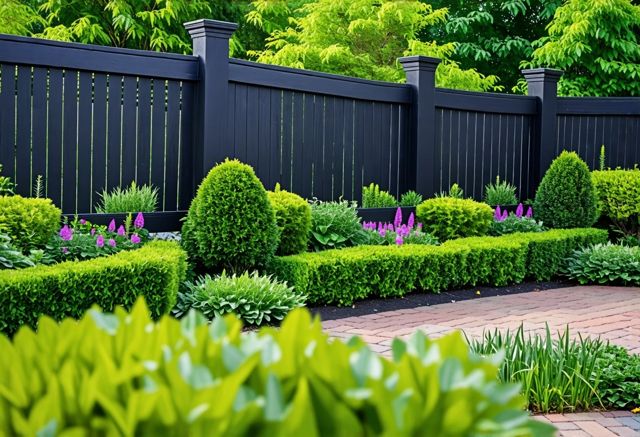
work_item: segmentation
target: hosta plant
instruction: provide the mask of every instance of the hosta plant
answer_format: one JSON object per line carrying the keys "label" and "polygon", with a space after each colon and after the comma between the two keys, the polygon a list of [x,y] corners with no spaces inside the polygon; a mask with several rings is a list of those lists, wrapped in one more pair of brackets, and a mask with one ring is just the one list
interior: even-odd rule
{"label": "hosta plant", "polygon": [[623,347],[613,345],[609,345],[605,350],[604,354],[598,362],[600,374],[599,395],[604,406],[611,409],[631,409],[640,407],[640,355],[636,354],[631,354]]}
{"label": "hosta plant", "polygon": [[598,244],[577,250],[566,260],[566,275],[582,284],[592,283],[607,284],[640,285],[640,246],[632,247],[609,243],[605,244]]}
{"label": "hosta plant", "polygon": [[33,266],[34,264],[32,260],[14,247],[11,243],[10,237],[5,234],[0,233],[0,269],[15,269]]}
{"label": "hosta plant", "polygon": [[293,309],[304,305],[305,298],[284,283],[273,279],[269,276],[262,276],[255,272],[250,274],[246,272],[240,275],[234,274],[230,276],[224,272],[220,275],[213,277],[207,275],[193,282],[187,282],[185,292],[179,293],[178,300],[174,313],[177,317],[183,316],[191,309],[197,309],[209,319],[223,316],[229,313],[233,313],[246,323],[253,325],[280,321]]}
{"label": "hosta plant", "polygon": [[280,329],[264,328],[257,332],[241,333],[242,323],[232,315],[209,322],[194,311],[179,321],[166,316],[154,324],[143,302],[138,302],[130,314],[120,309],[111,315],[92,309],[80,321],[66,320],[59,324],[42,317],[37,333],[25,327],[11,339],[0,338],[0,435],[59,435],[63,434],[116,435],[274,435],[352,436],[357,435],[421,435],[428,429],[430,435],[523,436],[553,436],[553,427],[528,417],[517,386],[496,381],[499,359],[494,356],[483,358],[471,353],[458,332],[433,341],[418,333],[407,341],[393,340],[391,358],[381,357],[357,337],[345,342],[331,338],[322,331],[320,320],[311,318],[308,312],[299,308],[287,316]]}
{"label": "hosta plant", "polygon": [[328,249],[339,248],[357,245],[365,241],[365,237],[357,211],[357,203],[345,201],[325,202],[316,200],[311,203],[311,231],[309,239],[310,245],[316,251]]}

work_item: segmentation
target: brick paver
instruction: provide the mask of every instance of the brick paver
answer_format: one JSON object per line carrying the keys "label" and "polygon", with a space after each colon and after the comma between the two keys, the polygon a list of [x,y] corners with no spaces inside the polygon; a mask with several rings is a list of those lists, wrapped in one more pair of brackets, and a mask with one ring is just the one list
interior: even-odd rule
{"label": "brick paver", "polygon": [[[599,337],[624,347],[633,353],[640,353],[640,288],[593,286],[578,286],[560,289],[485,298],[431,306],[385,312],[363,316],[324,321],[323,326],[327,332],[336,337],[346,338],[357,334],[370,344],[375,351],[384,354],[390,353],[391,338],[405,337],[419,329],[433,337],[438,337],[454,330],[463,330],[469,337],[479,337],[487,329],[516,329],[523,323],[526,332],[544,332],[546,323],[554,330],[563,330],[568,324],[573,336]],[[640,415],[632,415],[629,411],[538,416],[540,420],[550,421],[558,426],[560,436],[640,436]]]}

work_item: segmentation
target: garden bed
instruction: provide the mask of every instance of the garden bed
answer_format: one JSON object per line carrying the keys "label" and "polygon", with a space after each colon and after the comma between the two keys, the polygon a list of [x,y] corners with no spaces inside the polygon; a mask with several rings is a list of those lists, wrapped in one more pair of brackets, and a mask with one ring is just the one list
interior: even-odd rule
{"label": "garden bed", "polygon": [[575,284],[564,281],[551,281],[537,282],[533,281],[502,287],[491,287],[485,286],[446,291],[438,294],[415,291],[405,296],[393,299],[375,298],[366,299],[355,303],[351,306],[345,307],[330,305],[309,306],[311,312],[320,316],[323,321],[340,319],[402,309],[408,309],[450,303],[460,301],[490,297],[511,295],[545,290],[565,288]]}

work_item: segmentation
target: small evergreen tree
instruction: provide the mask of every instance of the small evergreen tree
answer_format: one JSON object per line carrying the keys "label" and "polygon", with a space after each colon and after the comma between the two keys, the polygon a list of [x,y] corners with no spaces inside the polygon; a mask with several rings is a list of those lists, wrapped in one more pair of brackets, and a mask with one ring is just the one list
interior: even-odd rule
{"label": "small evergreen tree", "polygon": [[537,191],[534,204],[535,219],[541,220],[545,226],[553,228],[567,228],[588,227],[594,224],[597,218],[596,196],[590,172],[585,162],[574,152],[563,151],[552,163],[545,175]]}

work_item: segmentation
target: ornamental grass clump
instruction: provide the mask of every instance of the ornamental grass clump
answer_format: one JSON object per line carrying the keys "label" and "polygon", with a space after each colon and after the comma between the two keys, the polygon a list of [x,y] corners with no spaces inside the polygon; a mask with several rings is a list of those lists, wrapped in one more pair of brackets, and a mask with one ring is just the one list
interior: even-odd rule
{"label": "ornamental grass clump", "polygon": [[366,185],[362,190],[362,208],[376,208],[393,207],[398,206],[398,203],[394,196],[385,190],[381,190],[378,184],[371,183],[368,187]]}
{"label": "ornamental grass clump", "polygon": [[186,290],[178,295],[178,302],[173,313],[178,317],[182,317],[191,309],[196,309],[210,320],[231,313],[235,314],[247,324],[256,325],[281,321],[292,309],[303,306],[306,298],[295,291],[285,283],[277,281],[270,276],[261,276],[255,271],[250,274],[246,272],[241,275],[234,274],[230,276],[224,272],[220,275],[213,277],[207,275],[193,282],[186,283]]}
{"label": "ornamental grass clump", "polygon": [[240,272],[265,265],[274,255],[279,243],[279,233],[274,212],[265,189],[251,167],[236,160],[227,160],[213,168],[201,183],[189,209],[186,220],[182,229],[183,245],[192,261],[213,272],[220,272],[225,269],[232,272]]}
{"label": "ornamental grass clump", "polygon": [[403,194],[402,195],[399,202],[399,206],[404,207],[414,207],[420,204],[423,200],[423,196],[415,191],[411,190]]}
{"label": "ornamental grass clump", "polygon": [[373,245],[386,245],[419,244],[436,245],[439,243],[437,238],[430,234],[422,231],[422,223],[415,224],[415,220],[414,213],[410,213],[406,224],[403,223],[402,210],[398,208],[395,215],[394,223],[372,222],[364,222],[362,226],[367,235],[367,239],[366,244]]}
{"label": "ornamental grass clump", "polygon": [[593,225],[597,219],[596,195],[590,171],[584,161],[574,152],[563,151],[553,162],[545,174],[537,191],[534,203],[534,208],[537,218],[550,228],[570,228],[589,227]]}
{"label": "ornamental grass clump", "polygon": [[117,187],[109,193],[106,189],[100,194],[101,202],[96,207],[96,213],[103,213],[112,214],[119,213],[133,213],[140,212],[147,213],[156,211],[158,200],[158,189],[150,185],[146,185],[138,186],[134,180],[130,186],[124,189]]}
{"label": "ornamental grass clump", "polygon": [[528,401],[528,408],[534,412],[546,413],[551,412],[570,412],[578,410],[588,410],[601,405],[599,397],[600,371],[598,361],[605,353],[607,344],[600,340],[580,337],[576,340],[571,339],[568,327],[554,338],[548,325],[545,335],[526,335],[522,325],[515,331],[486,331],[482,339],[468,340],[472,351],[482,355],[490,355],[502,352],[505,356],[498,375],[500,382],[520,383],[522,393]]}
{"label": "ornamental grass clump", "polygon": [[268,192],[269,199],[275,213],[276,222],[280,232],[280,241],[278,247],[277,254],[282,256],[295,254],[307,251],[309,234],[311,229],[311,207],[308,202],[296,194],[285,191],[277,184],[274,192]]}
{"label": "ornamental grass clump", "polygon": [[516,187],[505,180],[501,181],[498,175],[495,183],[490,183],[485,186],[485,195],[484,199],[487,204],[491,206],[499,206],[514,205],[518,203],[516,195]]}

